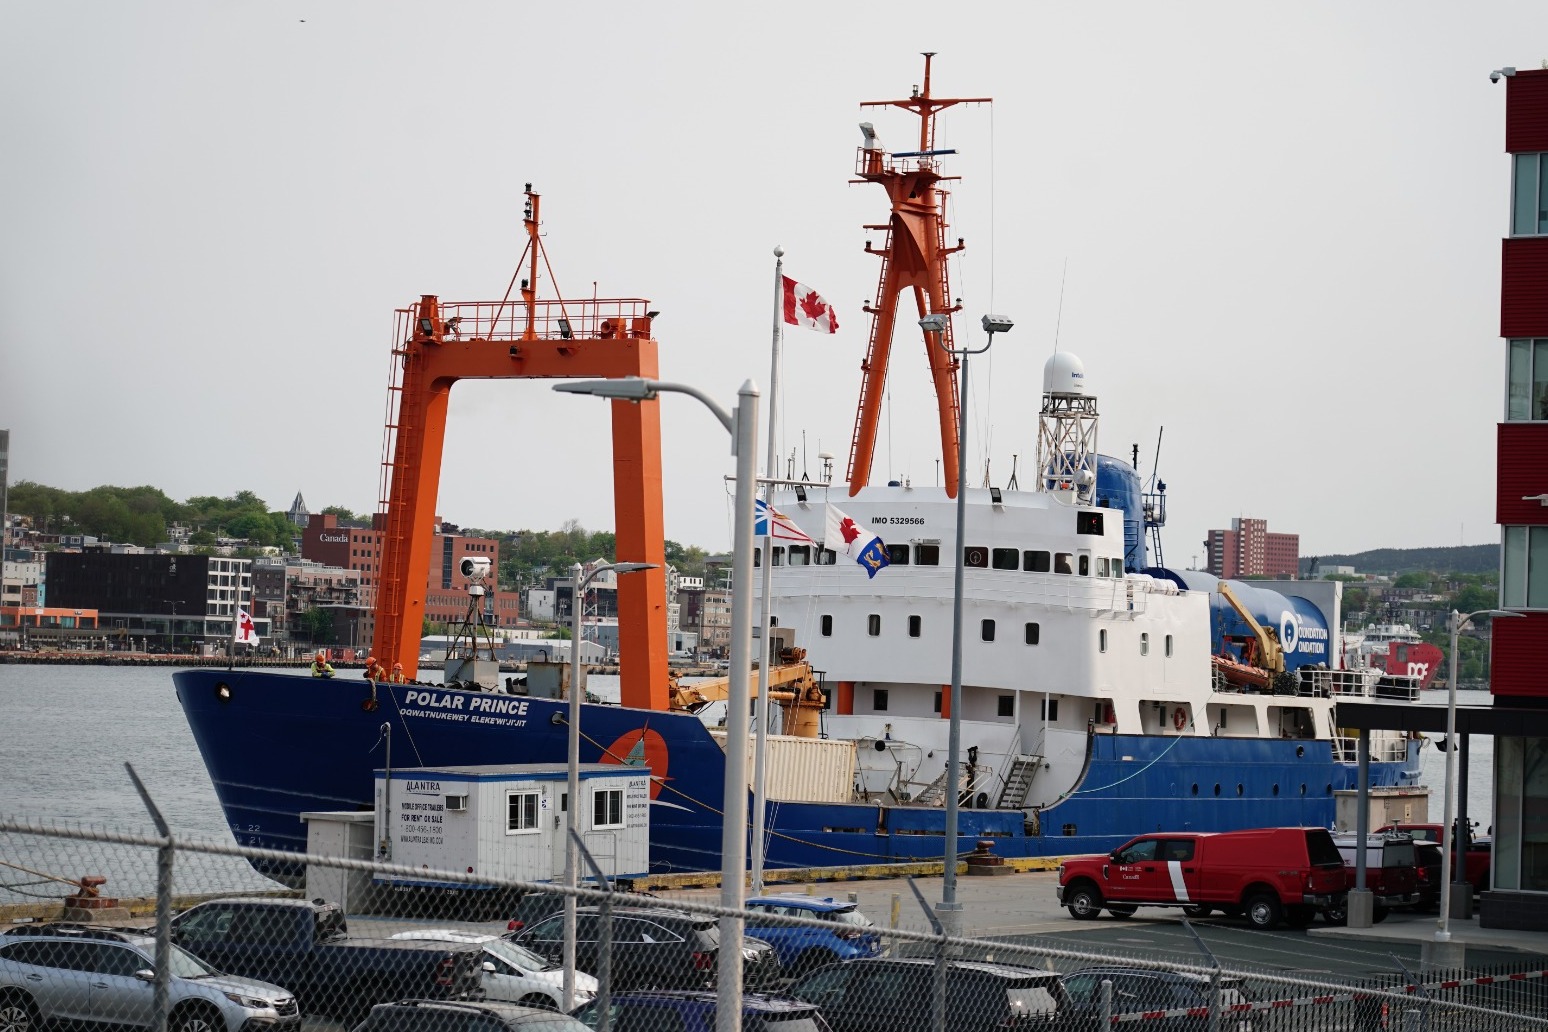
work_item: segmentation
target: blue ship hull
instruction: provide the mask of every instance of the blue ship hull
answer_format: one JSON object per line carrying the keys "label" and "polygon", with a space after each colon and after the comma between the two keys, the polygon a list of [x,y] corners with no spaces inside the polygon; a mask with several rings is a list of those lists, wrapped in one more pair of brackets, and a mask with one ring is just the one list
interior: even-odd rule
{"label": "blue ship hull", "polygon": [[[307,841],[302,811],[372,810],[375,771],[391,768],[566,762],[566,702],[414,685],[373,684],[360,678],[324,680],[273,671],[200,669],[174,674],[177,694],[238,844],[303,853]],[[1356,788],[1356,765],[1336,758],[1330,742],[1309,740],[1096,735],[1091,738],[1087,773],[1067,797],[1028,820],[1021,811],[961,810],[959,853],[985,837],[1003,857],[1054,856],[1107,851],[1136,834],[1159,830],[1221,830],[1269,826],[1331,826],[1336,790]],[[647,763],[654,774],[650,858],[652,872],[719,869],[725,754],[696,716],[586,704],[581,721],[581,762]],[[945,855],[943,808],[770,801],[766,810],[768,867],[810,867],[939,860]],[[1406,761],[1369,764],[1372,787],[1412,786],[1419,780],[1418,743],[1410,743]],[[297,872],[279,864],[264,872],[284,878]]]}

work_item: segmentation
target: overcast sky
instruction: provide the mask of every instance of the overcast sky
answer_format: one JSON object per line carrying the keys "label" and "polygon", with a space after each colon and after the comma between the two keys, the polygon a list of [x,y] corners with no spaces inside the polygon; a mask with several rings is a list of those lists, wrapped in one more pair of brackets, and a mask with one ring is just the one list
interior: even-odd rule
{"label": "overcast sky", "polygon": [[[452,301],[498,299],[522,251],[522,183],[541,192],[547,247],[562,295],[648,298],[657,309],[662,378],[688,382],[731,404],[742,380],[768,381],[774,245],[786,248],[786,272],[834,302],[843,328],[833,337],[793,328],[786,336],[782,451],[816,477],[820,450],[847,458],[878,270],[862,227],[888,215],[880,187],[848,184],[864,118],[893,150],[911,150],[909,115],[859,110],[860,101],[907,97],[932,49],[936,96],[993,96],[995,102],[942,114],[938,145],[955,148],[951,234],[968,242],[951,284],[965,306],[958,339],[979,343],[978,315],[1004,312],[1017,325],[973,365],[969,478],[1002,484],[1034,455],[1042,365],[1056,345],[1081,357],[1101,407],[1101,450],[1127,458],[1137,443],[1147,477],[1163,426],[1159,473],[1169,486],[1168,564],[1192,564],[1207,530],[1248,515],[1300,536],[1302,554],[1493,542],[1494,440],[1502,410],[1504,348],[1497,335],[1500,239],[1507,230],[1509,167],[1503,148],[1504,89],[1487,78],[1497,66],[1537,67],[1548,52],[1545,3],[694,4],[449,2],[6,3],[0,6],[0,426],[11,429],[11,476],[67,489],[151,483],[177,499],[251,489],[280,510],[301,490],[310,506],[375,511],[393,311],[430,292]],[[612,528],[608,405],[509,380],[454,388],[439,511],[448,521],[491,529]],[[730,544],[727,437],[695,401],[662,400],[667,537],[716,549]],[[897,342],[872,481],[938,482],[934,403],[921,342],[906,330]]]}

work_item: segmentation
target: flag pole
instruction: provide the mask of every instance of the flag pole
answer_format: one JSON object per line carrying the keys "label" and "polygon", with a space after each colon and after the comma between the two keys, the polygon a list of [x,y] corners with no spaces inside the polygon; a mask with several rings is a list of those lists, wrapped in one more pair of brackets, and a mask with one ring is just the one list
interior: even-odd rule
{"label": "flag pole", "polygon": [[[228,670],[234,669],[235,653],[235,647],[238,631],[239,618],[242,608],[241,576],[239,566],[235,573],[234,604],[231,619],[231,633],[228,643]],[[233,560],[234,567],[239,560]]]}
{"label": "flag pole", "polygon": [[[760,650],[753,780],[753,803],[750,856],[752,872],[751,885],[753,896],[763,895],[764,885],[767,735],[771,712],[770,697],[771,637],[769,620],[774,520],[770,510],[766,526],[768,532],[762,543],[762,562]],[[779,378],[782,335],[783,281],[782,263],[783,249],[777,245],[773,251],[776,261],[774,276],[771,364],[769,387],[769,422],[766,475],[771,480],[778,478],[777,464],[778,458],[777,432],[779,403]],[[772,483],[764,485],[764,499],[772,511],[774,487]],[[740,744],[727,741],[727,748],[740,748]]]}

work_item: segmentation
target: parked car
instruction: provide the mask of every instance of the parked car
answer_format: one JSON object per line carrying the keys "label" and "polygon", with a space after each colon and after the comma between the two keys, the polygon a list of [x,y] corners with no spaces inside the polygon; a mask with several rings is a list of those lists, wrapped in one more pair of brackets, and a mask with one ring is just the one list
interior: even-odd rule
{"label": "parked car", "polygon": [[354,1028],[352,1032],[506,1032],[592,1032],[589,1028],[573,1018],[547,1010],[494,1001],[411,1000],[375,1004],[363,1021]]}
{"label": "parked car", "polygon": [[[718,928],[714,918],[666,907],[612,907],[612,989],[617,990],[664,988],[702,989],[714,985],[720,947]],[[780,963],[771,945],[752,937],[743,938],[743,983],[749,990],[769,986],[780,976]],[[553,962],[562,962],[564,916],[558,912],[514,934],[514,941]],[[577,909],[576,944],[576,966],[596,971],[601,927],[598,907],[581,907]]]}
{"label": "parked car", "polygon": [[1117,917],[1128,918],[1141,906],[1182,907],[1189,916],[1204,916],[1216,909],[1229,914],[1244,913],[1255,928],[1272,929],[1283,921],[1294,927],[1306,927],[1320,910],[1339,902],[1345,892],[1344,862],[1326,828],[1270,828],[1216,833],[1158,833],[1139,836],[1109,854],[1071,857],[1060,863],[1057,890],[1060,903],[1077,919],[1095,919],[1104,908]]}
{"label": "parked car", "polygon": [[[1479,894],[1491,888],[1492,839],[1488,837],[1476,837],[1470,834],[1464,854],[1464,878]],[[1378,833],[1405,832],[1417,840],[1424,839],[1438,844],[1443,842],[1442,825],[1438,823],[1395,822],[1378,829]],[[1438,903],[1439,896],[1439,880],[1438,875],[1435,884],[1435,898]]]}
{"label": "parked car", "polygon": [[[1101,1001],[1101,982],[1112,981],[1112,1015],[1157,1011],[1209,1007],[1211,983],[1206,976],[1186,973],[1116,967],[1092,967],[1062,976],[1061,983],[1067,1002],[1060,1024],[1071,1028],[1100,1027]],[[1255,1026],[1249,1002],[1239,979],[1226,977],[1221,980],[1222,1028],[1242,1032],[1253,1032]],[[1145,1029],[1178,1030],[1199,1030],[1205,1027],[1196,1016],[1175,1016],[1171,1018],[1147,1019],[1139,1024]],[[1233,1015],[1232,1008],[1242,1008]]]}
{"label": "parked car", "polygon": [[[620,994],[611,998],[609,1010],[609,1028],[614,1032],[715,1032],[717,997],[713,991],[652,991]],[[743,1028],[760,1032],[831,1032],[818,1006],[786,997],[744,993],[742,1001]],[[599,1001],[593,1001],[573,1012],[575,1018],[592,1030],[599,1025]]]}
{"label": "parked car", "polygon": [[[516,932],[564,909],[565,894],[554,892],[535,891],[525,893],[516,901],[507,925],[508,932]],[[653,893],[626,891],[625,895],[634,903],[645,906],[654,905],[646,901],[658,899]],[[513,938],[508,934],[505,938]]]}
{"label": "parked car", "polygon": [[[795,975],[834,962],[878,955],[882,947],[881,937],[855,903],[801,895],[772,895],[748,899],[744,905],[749,913],[746,924],[748,933],[772,944],[787,974]],[[764,918],[771,915],[822,920],[824,928],[770,923]]]}
{"label": "parked car", "polygon": [[[1373,893],[1373,921],[1378,923],[1385,920],[1392,908],[1415,906],[1419,901],[1419,870],[1414,840],[1404,833],[1367,835],[1366,856],[1366,888]],[[1357,882],[1358,835],[1339,835],[1334,837],[1334,842],[1345,862],[1347,888],[1353,890]],[[1333,925],[1347,922],[1347,903],[1342,900],[1324,910],[1324,918]]]}
{"label": "parked car", "polygon": [[[834,1032],[927,1032],[933,1025],[932,991],[935,977],[935,962],[927,958],[868,958],[829,965],[803,975],[787,988],[788,995],[817,1005]],[[1065,1008],[1058,974],[995,963],[953,960],[946,963],[946,1032],[978,1032],[1052,1020]]]}
{"label": "parked car", "polygon": [[[481,985],[486,999],[554,1010],[564,1010],[563,989],[563,968],[523,947],[500,936],[459,931],[454,929],[427,929],[396,933],[391,938],[478,944],[483,950]],[[599,985],[593,975],[577,970],[574,991],[577,1005],[590,1001],[596,994]]]}
{"label": "parked car", "polygon": [[477,944],[349,939],[345,915],[337,905],[322,901],[257,897],[221,899],[202,903],[172,918],[172,940],[219,969],[284,984],[300,998],[303,1008],[357,1021],[377,1002],[410,998],[456,998],[478,994],[483,952]]}
{"label": "parked car", "polygon": [[[58,924],[14,928],[0,938],[0,1029],[24,1032],[42,1024],[110,1024],[154,1029],[158,1026],[153,983],[156,953],[155,939],[144,932]],[[301,1026],[297,998],[287,989],[259,980],[223,974],[174,944],[169,952],[169,1029],[173,1032],[253,1032],[264,1028],[280,1032]]]}

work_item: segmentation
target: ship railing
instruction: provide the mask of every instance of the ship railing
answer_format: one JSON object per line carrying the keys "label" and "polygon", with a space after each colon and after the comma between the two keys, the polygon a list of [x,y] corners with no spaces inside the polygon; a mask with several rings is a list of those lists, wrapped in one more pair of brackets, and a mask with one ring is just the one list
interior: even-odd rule
{"label": "ship railing", "polygon": [[[1373,733],[1370,742],[1369,756],[1372,762],[1401,762],[1407,760],[1407,737],[1400,734],[1385,734]],[[1339,729],[1333,737],[1332,742],[1338,759],[1344,762],[1354,763],[1359,761],[1359,739],[1357,735],[1346,734],[1346,729]]]}
{"label": "ship railing", "polygon": [[[615,339],[645,338],[650,336],[649,301],[642,299],[625,298],[609,299],[594,298],[582,300],[547,300],[534,302],[530,308],[522,301],[443,302],[438,308],[444,329],[441,335],[443,342],[462,340],[517,342],[522,340]],[[412,333],[414,310],[399,310],[400,322]]]}

